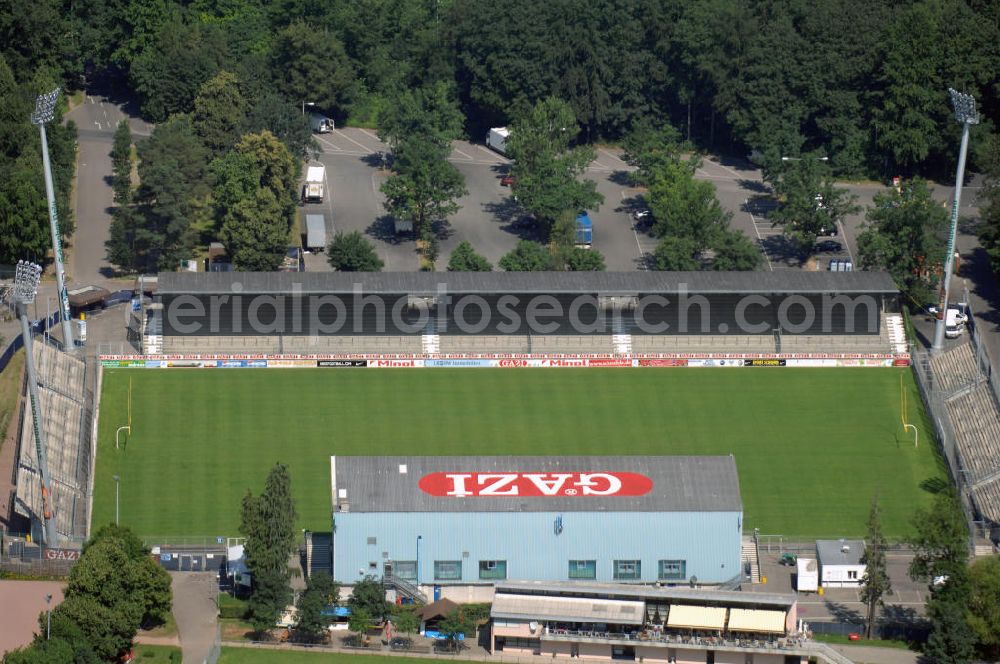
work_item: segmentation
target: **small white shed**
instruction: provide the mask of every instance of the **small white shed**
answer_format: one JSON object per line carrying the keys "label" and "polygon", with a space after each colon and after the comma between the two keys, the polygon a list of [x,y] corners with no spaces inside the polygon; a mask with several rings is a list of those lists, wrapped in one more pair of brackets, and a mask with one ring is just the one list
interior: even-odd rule
{"label": "small white shed", "polygon": [[833,588],[842,587],[860,587],[863,576],[866,568],[862,561],[865,545],[863,540],[817,540],[816,544],[820,569],[820,586]]}

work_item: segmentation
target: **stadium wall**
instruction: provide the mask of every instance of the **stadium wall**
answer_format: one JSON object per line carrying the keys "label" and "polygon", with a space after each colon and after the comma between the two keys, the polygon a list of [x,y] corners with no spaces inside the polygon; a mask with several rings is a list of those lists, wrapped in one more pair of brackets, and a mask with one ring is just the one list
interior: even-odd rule
{"label": "stadium wall", "polygon": [[[595,580],[599,582],[617,582],[612,573],[614,560],[641,560],[641,578],[629,581],[651,583],[658,581],[659,560],[685,561],[684,577],[662,582],[685,584],[694,576],[700,584],[722,584],[740,573],[741,512],[487,512],[394,513],[384,512],[337,512],[334,517],[334,578],[343,583],[352,583],[366,574],[381,575],[384,562],[418,561],[417,538],[421,536],[419,556],[419,579],[422,584],[447,584],[492,583],[496,580],[479,578],[479,561],[506,561],[506,579],[567,581],[570,560],[597,560]],[[461,561],[461,579],[435,579],[435,561]],[[556,534],[553,524],[561,518],[561,529]]]}

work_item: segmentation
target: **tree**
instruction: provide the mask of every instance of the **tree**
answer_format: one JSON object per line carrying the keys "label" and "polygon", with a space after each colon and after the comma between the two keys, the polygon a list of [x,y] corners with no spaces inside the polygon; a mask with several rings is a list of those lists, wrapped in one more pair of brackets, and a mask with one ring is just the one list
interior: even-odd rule
{"label": "tree", "polygon": [[461,208],[455,200],[468,193],[465,187],[464,178],[455,166],[445,159],[446,155],[432,140],[421,136],[413,136],[400,145],[394,164],[397,173],[389,178],[380,188],[386,197],[384,205],[388,213],[396,217],[412,221],[416,231],[422,237],[431,233],[436,222],[442,221]]}
{"label": "tree", "polygon": [[413,634],[419,632],[420,622],[418,616],[412,611],[406,610],[402,610],[393,617],[393,624],[397,633],[406,634]]}
{"label": "tree", "polygon": [[862,587],[860,595],[866,606],[865,628],[866,632],[865,637],[871,640],[878,610],[884,605],[883,597],[891,591],[891,583],[887,573],[886,554],[887,542],[882,531],[880,507],[876,496],[872,503],[869,519],[864,553],[861,561],[865,566],[865,572],[861,581]]}
{"label": "tree", "polygon": [[358,230],[348,233],[338,232],[330,243],[327,251],[329,264],[336,270],[347,272],[377,272],[381,270],[384,264],[377,254],[374,246]]}
{"label": "tree", "polygon": [[280,73],[275,77],[282,94],[296,103],[311,102],[321,109],[346,111],[355,93],[356,82],[354,68],[347,56],[339,39],[303,21],[297,21],[287,26],[277,34],[273,48],[272,70]]}
{"label": "tree", "polygon": [[574,247],[570,252],[567,258],[566,264],[566,268],[571,271],[604,271],[606,268],[603,255],[599,251],[592,249],[587,249],[580,247]]}
{"label": "tree", "polygon": [[936,290],[936,270],[945,260],[948,214],[932,198],[926,182],[918,177],[903,182],[899,191],[893,188],[875,195],[874,205],[867,213],[865,226],[858,237],[859,261],[862,268],[888,270],[903,293],[914,303],[922,305],[931,300]]}
{"label": "tree", "polygon": [[126,612],[102,604],[93,597],[83,595],[67,596],[59,606],[52,610],[53,624],[58,620],[67,620],[78,626],[86,642],[101,661],[115,661],[131,647],[139,626],[138,622]]}
{"label": "tree", "polygon": [[217,182],[214,195],[218,217],[222,220],[220,236],[237,270],[258,271],[273,271],[281,264],[288,246],[291,223],[295,210],[295,197],[298,171],[295,159],[284,144],[266,130],[260,134],[248,134],[241,139],[230,153],[212,165]]}
{"label": "tree", "polygon": [[129,74],[133,89],[140,95],[142,114],[153,122],[161,123],[174,114],[190,112],[200,87],[215,75],[227,50],[223,33],[195,21],[185,22],[177,11],[164,20],[147,46],[143,47],[131,63]]}
{"label": "tree", "polygon": [[476,252],[472,246],[468,241],[463,241],[455,248],[451,254],[448,265],[448,271],[492,271],[493,267],[491,263],[484,257]]}
{"label": "tree", "polygon": [[132,139],[130,127],[127,119],[122,119],[117,126],[114,136],[111,154],[112,168],[112,188],[116,205],[123,206],[131,203],[132,173],[133,162],[132,155]]}
{"label": "tree", "polygon": [[790,162],[788,166],[768,175],[770,181],[780,204],[769,216],[775,226],[783,226],[786,234],[795,240],[804,251],[811,253],[816,245],[817,237],[833,229],[848,215],[860,210],[855,203],[856,198],[843,189],[836,188],[826,172],[826,167],[818,157],[808,155],[799,160]]}
{"label": "tree", "polygon": [[698,257],[699,253],[695,241],[688,237],[677,237],[667,236],[657,246],[654,252],[654,261],[655,269],[667,271],[691,271],[700,269],[702,264]]}
{"label": "tree", "polygon": [[88,597],[96,599],[102,606],[109,607],[126,615],[135,625],[147,627],[164,623],[170,611],[171,601],[170,576],[149,557],[148,549],[135,547],[135,536],[128,531],[122,538],[118,535],[124,531],[101,532],[88,546],[86,553],[72,569],[66,591],[66,597]]}
{"label": "tree", "polygon": [[352,608],[351,614],[349,620],[348,626],[351,631],[357,633],[362,642],[367,641],[368,633],[373,627],[372,615],[364,608],[359,607],[357,608]]}
{"label": "tree", "polygon": [[762,261],[762,255],[759,247],[745,235],[741,232],[726,229],[719,232],[712,245],[714,256],[711,269],[719,271],[751,271],[757,269]]}
{"label": "tree", "polygon": [[415,90],[405,89],[389,104],[383,109],[378,118],[378,136],[395,151],[410,141],[418,139],[429,141],[440,150],[442,158],[450,154],[453,141],[461,136],[463,119],[455,99],[455,90],[443,80],[430,85]]}
{"label": "tree", "polygon": [[545,271],[553,269],[552,256],[544,246],[536,242],[528,240],[521,240],[512,251],[502,257],[499,262],[499,267],[508,272],[523,271]]}
{"label": "tree", "polygon": [[930,507],[918,509],[912,522],[916,533],[909,541],[915,553],[909,568],[909,574],[914,580],[929,581],[937,577],[948,576],[950,586],[953,579],[958,583],[966,578],[966,561],[968,553],[968,532],[958,497],[951,491],[944,491],[936,495]]}
{"label": "tree", "polygon": [[980,207],[980,215],[981,223],[978,230],[980,242],[987,254],[991,266],[994,272],[1000,274],[1000,133],[993,132],[983,142],[982,153],[977,160],[982,162],[985,175],[984,188],[981,194],[981,199],[986,203]]}
{"label": "tree", "polygon": [[285,99],[272,90],[268,89],[261,92],[249,110],[245,122],[245,130],[252,133],[262,133],[265,129],[275,135],[288,149],[295,158],[302,159],[319,152],[319,147],[312,134],[309,119],[296,108],[296,104]]}
{"label": "tree", "polygon": [[336,605],[339,599],[340,587],[327,572],[315,572],[308,578],[306,591],[300,595],[297,607],[297,618],[295,630],[310,640],[325,638],[327,626],[330,622],[329,618],[321,613],[327,607]]}
{"label": "tree", "polygon": [[1000,661],[1000,557],[978,558],[969,569],[971,591],[968,605],[967,620],[977,639],[977,647],[980,657],[988,661]]}
{"label": "tree", "polygon": [[134,195],[136,219],[131,231],[133,235],[131,243],[135,258],[134,268],[141,271],[171,270],[192,253],[196,238],[193,224],[199,221],[211,188],[206,166],[208,159],[207,151],[194,132],[190,117],[176,116],[154,129],[150,138],[137,146],[139,162],[138,169],[140,184]]}
{"label": "tree", "polygon": [[202,84],[194,101],[193,124],[195,131],[214,156],[222,155],[234,145],[245,125],[247,105],[239,86],[239,81],[236,75],[226,71],[220,71],[214,77]]}
{"label": "tree", "polygon": [[291,482],[287,467],[279,463],[272,468],[268,475],[263,492],[256,497],[248,490],[243,500],[240,532],[246,537],[244,551],[247,567],[252,579],[252,591],[248,606],[251,624],[259,633],[274,626],[282,610],[289,604],[291,593],[288,560],[295,550],[295,530],[296,512],[291,490]]}
{"label": "tree", "polygon": [[689,238],[699,254],[710,248],[720,233],[727,229],[732,215],[722,208],[715,194],[715,188],[712,183],[694,179],[695,170],[700,166],[700,159],[692,158],[686,161],[678,159],[662,162],[652,174],[649,187],[648,200],[655,222],[651,232],[659,238],[674,237]]}
{"label": "tree", "polygon": [[466,633],[471,627],[460,609],[455,609],[443,618],[438,625],[438,630],[449,642],[451,649],[457,649],[459,635]]}
{"label": "tree", "polygon": [[595,209],[605,200],[592,180],[580,179],[587,167],[596,157],[596,151],[590,146],[570,147],[579,132],[572,109],[563,101],[550,97],[537,103],[528,114],[514,124],[507,142],[507,152],[515,161],[511,171],[515,180],[514,189],[519,205],[532,213],[546,235],[562,212]]}
{"label": "tree", "polygon": [[975,635],[966,619],[967,609],[966,605],[967,595],[956,592],[956,588],[948,589],[951,579],[942,591],[934,593],[926,605],[927,615],[933,627],[924,646],[924,656],[935,662],[942,664],[966,664],[972,660],[975,654]]}
{"label": "tree", "polygon": [[349,605],[353,615],[359,611],[363,612],[371,620],[381,621],[388,614],[389,606],[385,599],[385,590],[381,582],[371,575],[366,575],[353,586]]}
{"label": "tree", "polygon": [[638,123],[629,134],[623,144],[624,150],[623,160],[637,169],[629,174],[633,183],[640,186],[648,186],[657,172],[673,163],[680,162],[680,134],[672,125],[655,126],[651,120],[645,119]]}

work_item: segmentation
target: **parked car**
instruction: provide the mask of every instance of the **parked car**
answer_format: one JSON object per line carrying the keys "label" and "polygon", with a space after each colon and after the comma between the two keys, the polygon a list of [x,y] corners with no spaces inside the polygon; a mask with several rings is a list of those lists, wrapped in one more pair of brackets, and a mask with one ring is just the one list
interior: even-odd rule
{"label": "parked car", "polygon": [[651,212],[647,207],[642,207],[637,209],[633,212],[633,216],[636,221],[642,221],[647,220],[651,218]]}
{"label": "parked car", "polygon": [[512,187],[514,184],[514,177],[510,174],[506,174],[501,178],[500,182],[501,186]]}

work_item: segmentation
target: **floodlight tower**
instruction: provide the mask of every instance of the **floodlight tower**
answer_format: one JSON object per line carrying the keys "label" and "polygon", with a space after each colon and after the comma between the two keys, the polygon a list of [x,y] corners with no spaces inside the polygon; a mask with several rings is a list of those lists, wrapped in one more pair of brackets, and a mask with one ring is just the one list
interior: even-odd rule
{"label": "floodlight tower", "polygon": [[41,269],[39,265],[26,261],[19,261],[15,270],[14,298],[18,315],[20,319],[25,352],[25,359],[28,376],[29,397],[31,402],[33,430],[35,439],[36,453],[41,479],[43,534],[46,546],[55,546],[59,540],[52,508],[52,499],[51,482],[48,470],[46,449],[43,429],[41,423],[41,406],[38,394],[38,383],[33,354],[33,342],[29,323],[27,305],[34,302],[40,278]]}
{"label": "floodlight tower", "polygon": [[963,129],[956,175],[956,184],[951,215],[951,221],[943,282],[939,312],[931,351],[938,352],[943,349],[945,336],[947,315],[954,264],[955,245],[960,202],[963,183],[969,136],[971,126],[980,123],[974,97],[949,88],[956,119],[963,125]]}
{"label": "floodlight tower", "polygon": [[48,93],[40,95],[36,98],[36,106],[31,118],[32,123],[38,125],[40,132],[44,174],[51,234],[54,253],[64,347],[72,350],[74,343],[68,296],[65,280],[64,259],[61,240],[61,230],[59,224],[46,133],[45,124],[53,119],[55,107],[60,92],[58,87]]}

